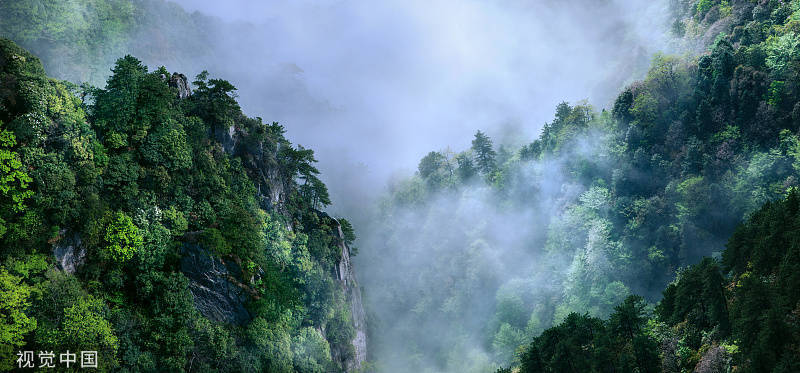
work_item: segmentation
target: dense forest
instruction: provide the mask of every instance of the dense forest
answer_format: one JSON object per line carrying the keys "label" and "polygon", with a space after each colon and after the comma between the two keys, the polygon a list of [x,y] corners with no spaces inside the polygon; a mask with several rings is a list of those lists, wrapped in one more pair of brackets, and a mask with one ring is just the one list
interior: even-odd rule
{"label": "dense forest", "polygon": [[330,203],[325,185],[318,179],[313,151],[289,144],[280,125],[244,116],[235,99],[235,87],[224,80],[198,75],[190,92],[185,76],[160,68],[151,71],[133,56],[118,59],[104,90],[47,78],[39,59],[5,38],[0,41],[0,105],[2,177],[0,217],[0,289],[2,296],[0,369],[14,368],[17,351],[98,351],[101,371],[288,371],[321,372],[350,369],[357,363],[350,291],[340,264],[349,259],[349,245],[355,238],[347,220],[333,218],[318,209]]}
{"label": "dense forest", "polygon": [[[670,0],[671,37],[685,54],[654,56],[645,78],[627,85],[605,110],[584,102],[560,103],[537,139],[525,142],[518,134],[477,131],[469,149],[431,151],[421,159],[413,176],[393,179],[379,204],[360,213],[358,241],[350,221],[323,212],[332,201],[315,165],[314,151],[289,143],[282,125],[243,115],[235,85],[204,72],[191,79],[163,68],[150,69],[128,51],[147,61],[188,61],[206,52],[221,21],[158,0],[22,1],[0,2],[0,61],[0,371],[16,368],[17,351],[99,350],[101,371],[216,371],[319,372],[369,370],[395,372],[800,372],[800,193],[800,0]],[[364,312],[349,260],[360,245],[359,278],[366,284]]]}
{"label": "dense forest", "polygon": [[[790,269],[800,264],[793,244],[795,191],[800,175],[800,44],[800,1],[677,1],[672,3],[674,36],[689,47],[707,38],[707,50],[696,56],[656,56],[645,78],[626,87],[608,110],[597,110],[586,103],[560,104],[536,141],[522,145],[494,140],[479,130],[467,151],[433,151],[420,160],[417,175],[394,183],[366,232],[382,232],[365,246],[384,246],[384,252],[404,252],[391,258],[369,257],[367,262],[384,270],[364,280],[381,284],[370,309],[378,308],[373,346],[395,368],[411,360],[415,371],[488,371],[496,363],[526,372],[635,371],[766,372],[798,371],[798,283]],[[412,270],[417,276],[400,279]]]}
{"label": "dense forest", "polygon": [[[631,163],[636,163],[637,153],[647,149],[641,170],[659,177],[623,195],[654,202],[677,238],[689,236],[697,243],[698,236],[727,235],[737,223],[722,252],[696,260],[682,260],[680,252],[664,250],[673,267],[680,264],[676,278],[667,285],[653,309],[640,297],[632,295],[613,309],[606,321],[579,311],[568,315],[562,322],[538,336],[520,353],[520,372],[608,372],[612,371],[669,372],[800,372],[800,278],[796,269],[800,264],[797,239],[798,209],[798,131],[800,127],[800,66],[798,42],[800,27],[800,3],[774,1],[757,3],[700,1],[681,8],[684,12],[674,25],[675,32],[695,32],[710,24],[723,21],[732,32],[719,35],[710,52],[671,72],[684,76],[685,87],[672,84],[654,68],[645,81],[624,91],[615,103],[613,116],[622,126]],[[654,226],[638,236],[653,242],[670,243]],[[670,188],[689,190],[692,201],[669,198]],[[544,136],[527,150],[535,150],[548,139]],[[673,241],[672,248],[684,248],[688,244]],[[688,138],[681,146],[674,142],[676,137]],[[704,254],[701,247],[691,255]],[[634,226],[629,218],[626,228]]]}

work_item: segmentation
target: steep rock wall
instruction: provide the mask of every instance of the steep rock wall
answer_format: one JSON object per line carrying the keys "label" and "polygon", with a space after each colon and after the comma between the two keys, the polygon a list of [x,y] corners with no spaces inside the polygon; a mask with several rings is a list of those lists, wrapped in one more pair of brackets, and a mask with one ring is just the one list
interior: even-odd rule
{"label": "steep rock wall", "polygon": [[355,352],[353,357],[342,362],[348,371],[354,371],[361,368],[362,364],[367,358],[366,317],[361,295],[361,290],[358,284],[352,262],[350,256],[350,248],[345,244],[344,235],[340,226],[337,227],[340,241],[341,257],[337,267],[337,277],[350,305],[350,311],[355,332],[355,336],[351,342]]}
{"label": "steep rock wall", "polygon": [[[258,197],[264,209],[281,214],[287,215],[285,204],[287,200],[287,181],[275,162],[281,143],[275,149],[271,149],[263,143],[259,142],[245,141],[248,134],[237,127],[232,126],[226,129],[218,129],[214,131],[213,135],[227,153],[241,157],[258,191]],[[355,335],[351,342],[353,354],[346,353],[350,346],[343,346],[331,345],[332,358],[347,372],[358,371],[367,358],[366,315],[363,305],[361,290],[357,281],[350,254],[350,249],[345,242],[344,235],[337,220],[337,231],[340,253],[340,259],[336,266],[336,277],[348,303]],[[290,230],[294,229],[289,222],[286,228]],[[320,332],[325,336],[325,329]]]}

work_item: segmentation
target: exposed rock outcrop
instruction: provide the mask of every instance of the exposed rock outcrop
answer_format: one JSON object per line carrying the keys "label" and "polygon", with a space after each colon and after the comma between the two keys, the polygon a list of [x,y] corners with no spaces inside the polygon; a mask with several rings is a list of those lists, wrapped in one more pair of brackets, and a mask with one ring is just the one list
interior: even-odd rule
{"label": "exposed rock outcrop", "polygon": [[238,136],[236,132],[236,129],[233,125],[228,127],[215,127],[213,131],[214,138],[221,144],[225,152],[229,154],[233,154],[236,148],[238,141]]}
{"label": "exposed rock outcrop", "polygon": [[[286,179],[281,173],[276,161],[277,156],[282,144],[267,145],[263,142],[242,141],[248,135],[236,127],[231,127],[226,130],[221,129],[215,130],[215,137],[222,145],[226,152],[239,155],[243,161],[257,189],[262,208],[266,210],[286,214],[284,205],[287,200],[286,191]],[[286,227],[291,230],[291,226]]]}
{"label": "exposed rock outcrop", "polygon": [[213,321],[243,325],[252,318],[244,305],[247,299],[246,291],[236,281],[241,278],[241,268],[233,261],[223,261],[196,244],[185,243],[182,250],[181,270],[190,281],[189,288],[193,296],[195,306],[202,315]]}
{"label": "exposed rock outcrop", "polygon": [[[201,314],[214,321],[243,325],[252,318],[243,306],[249,296],[256,296],[241,277],[241,270],[234,262],[218,258],[196,244],[185,243],[182,255],[181,270],[190,279],[190,289],[194,298],[195,306]],[[221,146],[226,153],[240,158],[257,190],[258,196],[262,209],[289,217],[286,205],[291,181],[282,172],[279,160],[283,143],[272,143],[268,140],[254,140],[245,126],[218,126],[213,128],[210,134]],[[356,279],[350,256],[350,249],[345,242],[344,235],[337,221],[337,232],[341,257],[336,266],[336,277],[349,304],[355,334],[350,346],[331,345],[331,354],[335,361],[348,372],[359,370],[367,357],[366,316],[361,297],[361,290]],[[173,74],[169,82],[171,86],[177,87],[181,98],[189,97],[191,92],[183,74]],[[287,229],[293,230],[292,219],[286,219]],[[319,332],[324,336],[326,331],[322,328]]]}
{"label": "exposed rock outcrop", "polygon": [[341,258],[337,266],[337,278],[344,291],[347,298],[350,304],[350,310],[355,331],[355,336],[351,342],[354,349],[354,356],[344,359],[343,364],[348,372],[355,371],[361,368],[362,363],[367,360],[366,316],[362,301],[361,290],[358,284],[352,262],[350,256],[350,248],[345,244],[344,235],[340,225],[337,227],[340,244],[341,254]]}
{"label": "exposed rock outcrop", "polygon": [[53,253],[55,257],[57,266],[59,269],[69,273],[75,273],[78,267],[84,263],[86,255],[86,250],[83,246],[79,235],[75,234],[68,237],[63,238],[56,243],[53,248]]}
{"label": "exposed rock outcrop", "polygon": [[178,92],[178,97],[181,99],[185,99],[191,96],[192,93],[189,85],[187,77],[183,74],[177,73],[173,73],[169,80],[169,86],[172,87],[177,88]]}

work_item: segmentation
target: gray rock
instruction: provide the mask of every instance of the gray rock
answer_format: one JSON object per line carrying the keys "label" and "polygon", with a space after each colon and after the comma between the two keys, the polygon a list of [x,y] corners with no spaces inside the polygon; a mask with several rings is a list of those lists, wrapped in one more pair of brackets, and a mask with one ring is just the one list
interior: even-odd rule
{"label": "gray rock", "polygon": [[351,342],[355,352],[353,357],[343,361],[344,368],[349,372],[356,371],[360,369],[363,362],[367,360],[366,316],[363,305],[360,288],[357,281],[350,256],[350,249],[344,242],[344,235],[339,225],[338,228],[338,234],[340,242],[341,258],[337,266],[337,276],[340,283],[350,304],[350,308],[355,335]]}
{"label": "gray rock", "polygon": [[198,245],[186,243],[182,249],[181,270],[190,281],[189,288],[193,296],[196,309],[204,316],[212,321],[243,325],[252,318],[244,305],[247,300],[247,293],[230,280],[239,281],[236,277],[241,277],[241,268],[233,262],[226,263]]}
{"label": "gray rock", "polygon": [[72,274],[85,262],[86,250],[82,245],[80,236],[76,234],[72,235],[73,236],[63,238],[56,243],[53,248],[53,253],[55,257],[57,266],[59,269]]}
{"label": "gray rock", "polygon": [[718,345],[715,345],[708,349],[697,364],[695,368],[694,372],[699,373],[724,373],[730,370],[731,357],[724,348]]}
{"label": "gray rock", "polygon": [[178,89],[178,98],[183,99],[190,97],[192,93],[189,85],[187,77],[183,74],[173,73],[169,81],[169,86],[174,87]]}
{"label": "gray rock", "polygon": [[215,138],[222,146],[225,152],[229,154],[233,154],[235,150],[237,145],[238,138],[235,126],[223,127],[216,126],[213,130],[213,134]]}

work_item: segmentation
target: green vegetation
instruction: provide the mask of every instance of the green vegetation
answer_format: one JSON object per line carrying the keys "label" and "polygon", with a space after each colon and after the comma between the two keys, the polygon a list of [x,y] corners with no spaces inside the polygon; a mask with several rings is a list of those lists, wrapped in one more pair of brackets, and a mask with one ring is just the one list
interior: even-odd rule
{"label": "green vegetation", "polygon": [[651,316],[640,297],[631,296],[616,308],[607,321],[572,313],[560,324],[543,332],[521,354],[520,372],[609,372],[613,371],[668,372],[698,371],[703,372],[796,372],[800,367],[797,358],[797,347],[800,342],[800,324],[796,316],[800,311],[800,296],[797,291],[800,281],[796,268],[800,263],[800,243],[796,234],[800,215],[800,195],[792,191],[785,200],[767,203],[735,230],[720,261],[708,258],[679,272],[677,278],[663,291],[663,296]]}
{"label": "green vegetation", "polygon": [[[699,38],[710,25],[725,17],[731,30],[710,43],[708,52],[695,57],[656,56],[646,77],[621,91],[611,110],[598,112],[585,103],[558,105],[553,121],[545,125],[539,139],[513,150],[506,144],[493,144],[484,132],[476,133],[471,149],[461,152],[431,152],[421,160],[416,176],[396,183],[382,205],[378,226],[388,247],[414,246],[419,235],[428,249],[426,261],[396,257],[399,274],[413,270],[420,279],[393,286],[398,279],[388,276],[381,286],[390,294],[379,298],[392,314],[412,315],[413,321],[397,326],[401,352],[389,356],[413,356],[442,370],[477,371],[512,365],[526,372],[641,371],[727,371],[721,367],[737,367],[738,371],[796,371],[797,349],[796,314],[798,285],[778,265],[797,265],[790,239],[794,217],[760,211],[777,209],[769,202],[791,197],[800,179],[800,57],[796,43],[800,30],[800,4],[796,1],[729,2],[723,1],[676,1],[677,21],[685,26],[685,39]],[[508,223],[494,214],[524,216],[527,211],[553,211],[548,217],[528,222],[544,228],[491,228]],[[503,252],[505,263],[526,262],[531,265],[505,278],[485,269],[494,264],[493,252]],[[443,343],[430,342],[416,330],[432,319],[449,326],[437,336]],[[495,299],[488,313],[467,298]],[[482,368],[458,368],[454,354]],[[463,347],[476,340],[488,356]],[[418,225],[410,226],[396,222],[409,214]],[[495,229],[519,239],[497,238]],[[737,229],[753,213],[752,221]]]}
{"label": "green vegetation", "polygon": [[[339,223],[317,209],[330,203],[324,184],[318,179],[312,150],[294,147],[283,137],[283,127],[244,116],[235,100],[235,87],[222,79],[209,79],[205,72],[196,78],[194,95],[181,100],[164,67],[151,71],[132,55],[118,59],[104,90],[48,79],[38,59],[7,39],[0,39],[0,232],[0,370],[11,370],[18,350],[38,351],[97,350],[100,354],[100,371],[276,371],[326,372],[342,370],[354,333],[347,302],[335,277],[342,244],[356,239],[351,225]],[[188,271],[213,271],[185,261],[187,247],[199,247],[220,262],[239,263],[241,273],[219,278],[241,288],[245,315],[232,321],[212,317],[196,307]],[[236,134],[239,147],[225,150],[223,144],[229,128]],[[281,189],[283,201],[273,201],[257,190]],[[69,28],[47,31],[67,38],[78,31]]]}
{"label": "green vegetation", "polygon": [[[393,184],[373,222],[381,247],[406,249],[378,251],[391,262],[390,273],[371,296],[393,320],[379,320],[371,336],[386,361],[410,361],[409,372],[429,370],[523,372],[718,372],[796,372],[800,350],[798,251],[800,164],[800,1],[674,0],[674,33],[709,50],[696,57],[655,56],[646,78],[623,89],[610,110],[598,111],[584,102],[559,104],[537,140],[524,145],[497,143],[480,130],[465,151],[431,151],[419,161],[417,175]],[[213,21],[161,1],[21,1],[0,3],[0,33],[39,55],[50,73],[84,85],[48,79],[40,60],[8,40],[0,39],[0,370],[10,370],[15,351],[93,348],[101,352],[101,370],[324,372],[342,370],[342,362],[353,356],[351,314],[335,276],[343,245],[356,241],[352,225],[318,211],[332,202],[316,168],[313,151],[288,143],[282,126],[243,115],[232,83],[199,73],[191,97],[180,100],[166,68],[151,70],[131,55],[116,59],[124,50],[140,50],[151,55],[178,45],[181,59],[204,47],[202,37],[184,40],[180,33],[199,35]],[[195,248],[230,269],[245,298],[247,321],[217,321],[198,310],[185,264],[188,251]],[[54,248],[86,251],[75,271],[55,269]],[[55,64],[61,54],[72,56],[69,64]],[[510,215],[516,224],[497,228]]]}
{"label": "green vegetation", "polygon": [[[64,1],[54,0],[27,0],[0,3],[0,11],[4,16],[0,21],[0,35],[13,40],[42,59],[48,72],[52,75],[73,82],[87,82],[102,86],[108,76],[108,67],[113,66],[115,60],[127,50],[147,49],[137,45],[136,38],[152,24],[146,21],[159,19],[158,14],[189,24],[185,19],[189,17],[177,4],[148,0],[137,2],[117,0]],[[164,30],[153,30],[150,41],[172,36]],[[54,63],[63,58],[71,63]]]}

